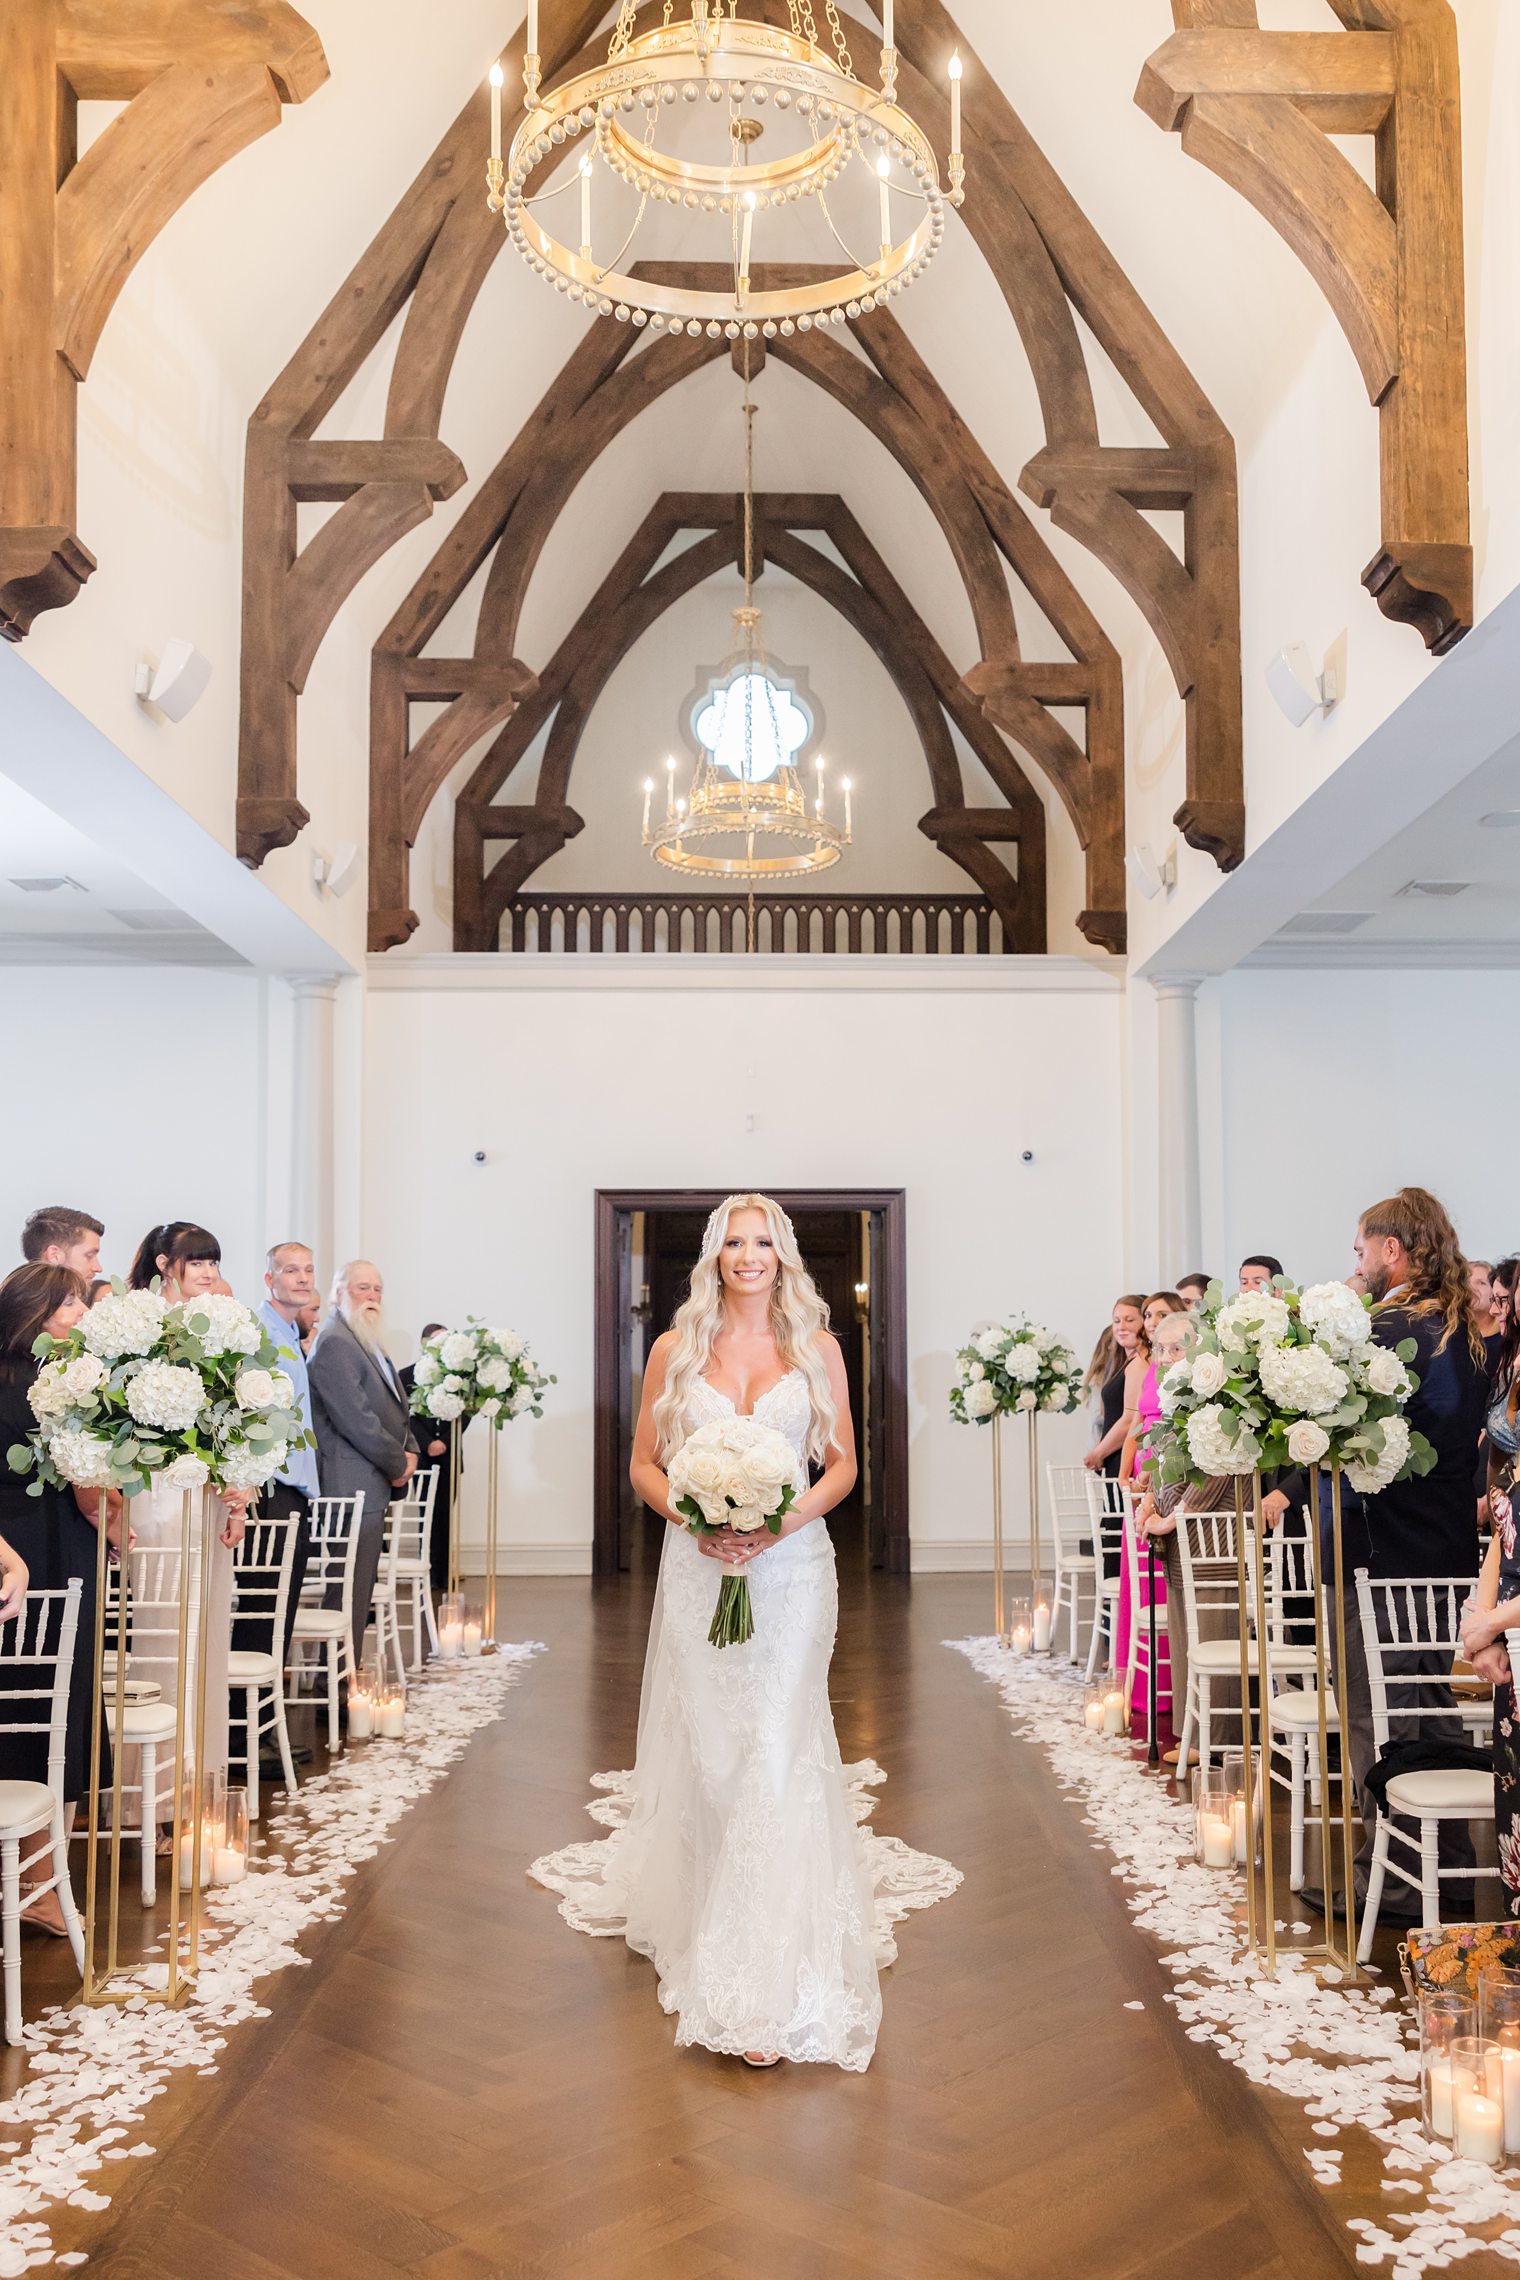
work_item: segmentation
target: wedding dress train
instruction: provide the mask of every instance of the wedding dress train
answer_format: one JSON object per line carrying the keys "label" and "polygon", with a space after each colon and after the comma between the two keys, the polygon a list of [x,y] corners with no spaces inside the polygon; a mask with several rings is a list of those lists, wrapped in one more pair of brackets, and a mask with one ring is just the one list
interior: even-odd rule
{"label": "wedding dress train", "polygon": [[[599,1797],[587,1810],[613,1833],[541,1857],[529,1874],[561,1896],[560,1913],[582,1933],[621,1938],[656,1964],[662,2006],[677,2017],[676,2042],[734,2055],[763,2051],[863,2072],[873,2055],[882,2010],[877,1970],[895,1958],[894,1924],[947,1896],[962,1882],[958,1869],[863,1826],[884,1771],[872,1761],[842,1765],[826,1684],[839,1607],[835,1558],[826,1526],[818,1521],[768,1548],[748,1570],[755,1634],[745,1645],[716,1650],[707,1637],[725,1567],[703,1556],[691,1534],[667,1527],[645,1670],[634,1771],[594,1775]],[[806,1383],[795,1370],[763,1396],[754,1413],[792,1440],[802,1493],[809,1407]],[[704,1381],[686,1411],[686,1432],[733,1412],[731,1402]]]}

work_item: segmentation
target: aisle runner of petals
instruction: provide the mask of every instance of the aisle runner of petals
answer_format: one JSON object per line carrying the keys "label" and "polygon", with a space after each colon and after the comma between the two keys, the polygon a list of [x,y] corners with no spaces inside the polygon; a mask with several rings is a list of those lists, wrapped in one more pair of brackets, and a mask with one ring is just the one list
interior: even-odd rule
{"label": "aisle runner of petals", "polygon": [[[1419,2120],[1418,2060],[1393,1988],[1362,1991],[1322,1984],[1312,1970],[1281,1954],[1275,1982],[1242,1956],[1231,1905],[1242,1885],[1193,1861],[1193,1811],[1137,1766],[1126,1744],[1096,1736],[1081,1722],[1081,1676],[1067,1667],[1014,1659],[990,1637],[945,1641],[998,1687],[1020,1734],[1042,1745],[1061,1789],[1080,1802],[1096,1848],[1111,1853],[1137,1925],[1162,1943],[1161,1961],[1178,1982],[1169,1996],[1193,2041],[1210,2041],[1251,2080],[1301,2100],[1323,2145],[1306,2153],[1319,2185],[1340,2184],[1342,2152],[1329,2141],[1357,2126],[1382,2148],[1383,2191],[1391,2198],[1387,2224],[1352,2218],[1360,2263],[1390,2267],[1394,2280],[1407,2280],[1481,2254],[1520,2264],[1520,2177],[1454,2158],[1425,2139]],[[1288,1930],[1307,1932],[1290,1893]]]}
{"label": "aisle runner of petals", "polygon": [[[477,1732],[503,1714],[506,1697],[541,1644],[504,1645],[495,1657],[430,1668],[409,1690],[406,1739],[357,1746],[261,1822],[267,1850],[242,1883],[208,1893],[198,1989],[181,2009],[53,2007],[25,2029],[30,2077],[0,2109],[0,2280],[40,2267],[82,2265],[84,2252],[56,2252],[42,2214],[52,2203],[98,2212],[109,2207],[110,2163],[155,2151],[140,2135],[146,2110],[179,2071],[213,2074],[229,2028],[270,2014],[252,1995],[257,1980],[309,1960],[296,1945],[306,1929],[342,1915],[346,1882],[391,1839],[408,1808],[437,1785]],[[136,1882],[135,1855],[129,1853],[123,1891]]]}

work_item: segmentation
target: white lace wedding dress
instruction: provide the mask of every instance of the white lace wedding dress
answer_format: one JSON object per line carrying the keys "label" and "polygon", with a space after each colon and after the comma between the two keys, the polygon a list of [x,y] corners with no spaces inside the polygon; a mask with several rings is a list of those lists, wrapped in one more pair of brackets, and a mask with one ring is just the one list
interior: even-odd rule
{"label": "white lace wedding dress", "polygon": [[[748,1569],[755,1634],[745,1645],[716,1650],[707,1642],[718,1590],[728,1568],[704,1556],[690,1533],[667,1527],[645,1670],[634,1771],[596,1774],[590,1814],[613,1833],[540,1858],[529,1874],[561,1895],[560,1914],[590,1936],[620,1936],[657,1966],[661,2005],[677,2018],[676,2042],[731,2054],[763,2051],[863,2072],[871,2061],[882,2011],[877,1969],[895,1959],[894,1924],[954,1892],[962,1877],[952,1865],[862,1827],[884,1771],[871,1761],[842,1765],[827,1688],[839,1604],[834,1552],[821,1520],[769,1546]],[[754,1413],[792,1440],[802,1493],[810,1409],[805,1380],[795,1370],[763,1396]],[[687,1407],[686,1432],[732,1413],[732,1403],[704,1381]]]}

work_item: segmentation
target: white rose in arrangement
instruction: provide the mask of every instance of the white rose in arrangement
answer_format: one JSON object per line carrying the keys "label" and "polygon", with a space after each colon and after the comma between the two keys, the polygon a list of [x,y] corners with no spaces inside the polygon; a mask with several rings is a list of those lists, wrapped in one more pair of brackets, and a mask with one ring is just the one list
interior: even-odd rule
{"label": "white rose in arrangement", "polygon": [[109,1485],[112,1478],[109,1444],[88,1433],[60,1429],[49,1438],[48,1451],[54,1465],[63,1478],[78,1487],[92,1488]]}
{"label": "white rose in arrangement", "polygon": [[1032,1388],[1027,1387],[1019,1393],[1016,1406],[1018,1410],[1023,1411],[1032,1410],[1038,1407],[1038,1396]]}
{"label": "white rose in arrangement", "polygon": [[429,1408],[431,1414],[442,1423],[452,1421],[464,1414],[465,1404],[459,1393],[440,1389],[430,1397]]}
{"label": "white rose in arrangement", "polygon": [[1189,1453],[1194,1464],[1205,1474],[1231,1476],[1253,1472],[1259,1451],[1252,1435],[1243,1431],[1232,1440],[1223,1430],[1223,1411],[1218,1404],[1209,1404],[1196,1411],[1187,1421],[1186,1434]]}
{"label": "white rose in arrangement", "polygon": [[730,1510],[727,1515],[727,1524],[736,1532],[746,1533],[757,1532],[765,1526],[771,1508],[758,1505],[740,1505]]}
{"label": "white rose in arrangement", "polygon": [[28,1400],[34,1416],[43,1425],[61,1419],[74,1404],[65,1381],[66,1364],[50,1363],[44,1367],[28,1389]]}
{"label": "white rose in arrangement", "polygon": [[278,1441],[263,1452],[248,1446],[237,1447],[225,1455],[222,1466],[224,1484],[232,1489],[250,1490],[265,1486],[287,1463],[288,1446]]}
{"label": "white rose in arrangement", "polygon": [[97,1356],[87,1353],[75,1357],[63,1366],[62,1381],[72,1399],[78,1400],[86,1398],[103,1384],[108,1374],[104,1365]]}
{"label": "white rose in arrangement", "polygon": [[672,1458],[668,1473],[672,1501],[689,1498],[696,1502],[711,1525],[723,1525],[727,1516],[727,1493],[734,1466],[722,1446],[703,1443],[693,1437]]}
{"label": "white rose in arrangement", "polygon": [[488,1418],[493,1418],[501,1412],[502,1404],[499,1398],[493,1397],[480,1404],[478,1415]]}
{"label": "white rose in arrangement", "polygon": [[480,1363],[476,1373],[477,1383],[489,1392],[506,1392],[511,1386],[513,1373],[509,1363],[501,1358],[488,1357]]}
{"label": "white rose in arrangement", "polygon": [[451,1373],[443,1377],[439,1382],[439,1391],[446,1394],[462,1394],[465,1390],[464,1380],[457,1375]]}
{"label": "white rose in arrangement", "polygon": [[476,1358],[477,1348],[475,1338],[468,1333],[454,1332],[446,1336],[441,1343],[440,1354],[445,1368],[450,1371],[468,1370],[473,1365]]}
{"label": "white rose in arrangement", "polygon": [[986,1377],[985,1366],[979,1361],[967,1365],[964,1375],[965,1382],[969,1384],[980,1381]]}
{"label": "white rose in arrangement", "polygon": [[1064,1413],[1070,1405],[1068,1396],[1063,1389],[1055,1389],[1044,1396],[1040,1403],[1041,1409],[1046,1412],[1055,1413]]}
{"label": "white rose in arrangement", "polygon": [[145,1290],[109,1294],[85,1314],[78,1328],[86,1350],[108,1362],[151,1351],[161,1334],[167,1310],[159,1295]]}
{"label": "white rose in arrangement", "polygon": [[1003,1365],[1006,1375],[1016,1384],[1031,1385],[1036,1381],[1040,1373],[1040,1359],[1035,1349],[1026,1342],[1011,1346]]}
{"label": "white rose in arrangement", "polygon": [[284,1371],[276,1370],[269,1374],[273,1392],[272,1406],[282,1409],[289,1409],[294,1405],[296,1397],[294,1381]]}
{"label": "white rose in arrangement", "polygon": [[1279,1410],[1299,1410],[1312,1414],[1323,1414],[1340,1406],[1350,1386],[1345,1371],[1318,1345],[1300,1346],[1262,1345],[1259,1355],[1260,1378],[1264,1392]]}
{"label": "white rose in arrangement", "polygon": [[182,1432],[192,1425],[205,1405],[205,1388],[197,1370],[159,1361],[148,1361],[133,1375],[126,1388],[127,1406],[133,1418],[141,1425],[167,1432]]}
{"label": "white rose in arrangement", "polygon": [[[1219,1354],[1205,1351],[1197,1354],[1192,1358],[1188,1383],[1199,1396],[1206,1400],[1218,1393],[1225,1384],[1227,1374],[1225,1364]],[[1188,1368],[1186,1362],[1176,1365],[1177,1369]],[[1169,1379],[1176,1373],[1169,1372]]]}
{"label": "white rose in arrangement", "polygon": [[1178,1403],[1192,1385],[1192,1365],[1189,1358],[1183,1357],[1171,1365],[1159,1383],[1158,1392],[1163,1414],[1170,1415],[1174,1413]]}
{"label": "white rose in arrangement", "polygon": [[1329,1436],[1323,1427],[1311,1419],[1298,1420],[1290,1429],[1287,1436],[1287,1446],[1290,1459],[1296,1464],[1313,1464],[1321,1460],[1330,1448]]}
{"label": "white rose in arrangement", "polygon": [[181,1303],[171,1312],[199,1342],[204,1354],[209,1357],[232,1353],[257,1353],[263,1340],[262,1326],[248,1308],[234,1298],[217,1293]]}
{"label": "white rose in arrangement", "polygon": [[1339,1359],[1347,1359],[1372,1339],[1372,1322],[1370,1313],[1360,1298],[1343,1283],[1331,1282],[1312,1286],[1303,1293],[1300,1303],[1300,1318],[1326,1348]]}
{"label": "white rose in arrangement", "polygon": [[157,1475],[158,1481],[169,1490],[193,1491],[205,1486],[209,1479],[209,1467],[202,1459],[187,1453],[177,1457]]}
{"label": "white rose in arrangement", "polygon": [[1278,1343],[1288,1334],[1291,1316],[1287,1303],[1270,1291],[1244,1292],[1221,1309],[1215,1323],[1221,1345],[1234,1348],[1244,1344]]}
{"label": "white rose in arrangement", "polygon": [[242,1370],[235,1380],[235,1394],[240,1407],[246,1410],[265,1410],[278,1406],[273,1374],[265,1370],[255,1368]]}
{"label": "white rose in arrangement", "polygon": [[742,1485],[749,1492],[745,1499],[773,1509],[780,1497],[780,1493],[794,1476],[795,1464],[788,1445],[776,1436],[754,1443],[740,1460],[739,1477]]}
{"label": "white rose in arrangement", "polygon": [[977,1420],[988,1418],[996,1411],[998,1404],[995,1389],[986,1381],[982,1379],[968,1388],[964,1400],[966,1414],[970,1419]]}
{"label": "white rose in arrangement", "polygon": [[1409,1384],[1408,1374],[1396,1353],[1387,1348],[1379,1347],[1367,1357],[1365,1374],[1367,1386],[1372,1393],[1381,1396],[1403,1396]]}

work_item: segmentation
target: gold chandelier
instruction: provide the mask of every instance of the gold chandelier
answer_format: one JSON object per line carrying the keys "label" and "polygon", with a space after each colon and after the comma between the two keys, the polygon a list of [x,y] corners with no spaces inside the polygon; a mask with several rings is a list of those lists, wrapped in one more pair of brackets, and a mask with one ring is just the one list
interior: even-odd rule
{"label": "gold chandelier", "polygon": [[[776,703],[777,685],[769,667],[761,631],[761,612],[754,603],[754,411],[747,370],[745,380],[744,601],[732,612],[736,636],[703,717],[713,715],[687,794],[676,796],[676,761],[668,761],[664,819],[652,819],[654,780],[644,784],[643,844],[663,866],[689,875],[745,879],[752,894],[756,881],[815,875],[835,865],[852,841],[852,784],[843,778],[844,820],[841,826],[827,815],[823,759],[815,761],[815,790],[810,802]],[[749,941],[754,946],[753,899]]]}
{"label": "gold chandelier", "polygon": [[[947,191],[926,133],[898,103],[893,0],[884,0],[879,88],[857,79],[834,0],[822,0],[831,54],[820,44],[812,0],[788,0],[789,30],[741,14],[741,0],[650,0],[660,19],[639,32],[635,0],[622,0],[606,63],[543,91],[538,46],[539,0],[529,0],[524,79],[526,114],[504,163],[501,145],[501,67],[491,71],[492,152],[487,169],[488,202],[528,267],[575,303],[635,325],[719,337],[774,337],[854,318],[899,295],[920,276],[943,242],[946,206],[964,198],[960,57],[950,61],[952,119]],[[635,273],[651,257],[642,234],[651,205],[709,218],[709,258],[729,272],[719,290],[673,280],[669,262],[653,277]],[[756,290],[750,262],[771,214],[790,208],[814,216],[810,231],[828,255],[803,284]],[[578,188],[577,230],[554,235],[537,210]],[[561,151],[585,137],[581,157],[564,178],[529,193]],[[854,207],[844,226],[875,242],[852,250],[829,203],[837,187],[836,205]],[[778,147],[774,157],[759,158],[755,146],[768,135]]]}

